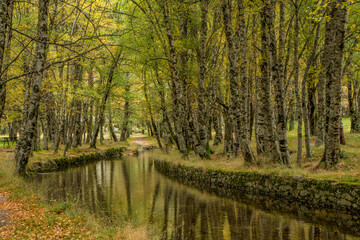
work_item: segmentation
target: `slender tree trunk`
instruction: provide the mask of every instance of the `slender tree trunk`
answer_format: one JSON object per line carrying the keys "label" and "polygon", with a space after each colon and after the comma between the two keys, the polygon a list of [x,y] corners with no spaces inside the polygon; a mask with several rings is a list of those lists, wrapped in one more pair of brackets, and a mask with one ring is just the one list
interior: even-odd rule
{"label": "slender tree trunk", "polygon": [[200,72],[198,79],[198,114],[197,119],[198,117],[199,140],[199,144],[198,148],[200,157],[209,159],[210,157],[209,152],[207,152],[208,137],[207,130],[207,126],[209,125],[207,116],[206,112],[205,99],[205,94],[206,90],[205,88],[205,84],[207,69],[206,55],[207,51],[207,32],[208,30],[207,25],[208,19],[207,21],[208,15],[208,0],[201,0],[201,19],[200,42],[200,46],[198,50],[198,59],[199,64]]}
{"label": "slender tree trunk", "polygon": [[[75,147],[81,146],[81,117],[83,108],[82,107],[82,102],[78,97],[74,97],[74,106],[75,110],[74,115],[74,134],[73,138],[72,147],[77,148]],[[74,77],[73,81],[74,85],[74,90],[75,92],[77,88],[79,88],[82,81],[83,75],[83,70],[82,66],[78,63],[75,63],[73,67],[73,71],[74,71],[73,75]]]}
{"label": "slender tree trunk", "polygon": [[164,84],[163,79],[160,78],[158,70],[158,66],[156,63],[155,68],[155,72],[156,78],[158,85],[158,89],[160,97],[162,114],[163,114],[163,122],[165,123],[164,128],[169,132],[171,137],[175,142],[178,149],[179,150],[180,150],[179,145],[176,134],[174,132],[169,119],[167,112],[165,97],[165,88]]}
{"label": "slender tree trunk", "polygon": [[302,167],[302,118],[300,90],[299,77],[299,56],[298,52],[299,38],[299,5],[298,0],[295,0],[295,4],[294,5],[295,9],[295,13],[294,40],[294,78],[295,84],[296,106],[296,114],[298,122],[297,135],[298,145],[297,156],[297,160],[296,162],[298,167]]}
{"label": "slender tree trunk", "polygon": [[220,110],[218,106],[215,106],[215,108],[213,116],[213,121],[215,132],[215,137],[213,143],[214,146],[216,146],[222,142],[223,135],[221,119],[221,114]]}
{"label": "slender tree trunk", "polygon": [[[238,155],[238,150],[240,146],[245,162],[252,163],[256,161],[252,151],[249,146],[247,136],[247,121],[246,106],[247,84],[247,71],[246,67],[247,61],[246,55],[247,47],[246,31],[244,15],[244,6],[242,0],[238,1],[239,14],[238,19],[239,23],[237,35],[241,38],[239,46],[236,46],[236,41],[234,41],[234,36],[231,23],[232,19],[231,13],[232,9],[230,1],[226,0],[222,5],[223,11],[223,18],[226,37],[228,48],[228,54],[230,73],[229,71],[230,83],[230,114],[234,124],[235,142],[234,148],[235,155]],[[240,97],[239,95],[238,72],[239,74],[237,53],[239,49],[240,47],[241,65],[240,71],[241,85],[242,83]]]}
{"label": "slender tree trunk", "polygon": [[311,139],[310,128],[308,110],[307,106],[308,106],[306,99],[307,99],[306,93],[307,93],[306,87],[311,66],[315,63],[316,59],[317,51],[319,43],[320,35],[320,29],[321,25],[320,21],[317,25],[316,30],[316,35],[311,55],[308,60],[306,68],[304,74],[302,85],[302,112],[305,130],[305,135],[306,155],[308,158],[312,158]]}
{"label": "slender tree trunk", "polygon": [[129,98],[130,90],[130,85],[126,85],[125,88],[125,96],[124,113],[123,121],[121,129],[120,141],[126,141],[128,134],[128,129],[130,114],[130,102]]}
{"label": "slender tree trunk", "polygon": [[38,113],[40,101],[41,91],[41,86],[46,58],[46,52],[48,35],[48,30],[47,26],[48,22],[48,12],[49,0],[39,0],[38,11],[38,28],[36,50],[35,57],[34,72],[35,70],[29,107],[27,112],[27,116],[24,129],[20,136],[18,144],[20,145],[15,154],[17,164],[16,168],[16,172],[20,174],[25,174],[26,166],[28,162],[29,157],[31,153],[31,143],[33,138],[35,134],[36,126],[38,118]]}
{"label": "slender tree trunk", "polygon": [[356,131],[355,116],[356,115],[355,112],[354,102],[353,95],[354,94],[352,80],[348,75],[348,82],[347,86],[348,92],[348,99],[349,109],[349,113],[351,124],[350,132],[353,133],[357,132]]}
{"label": "slender tree trunk", "polygon": [[[8,13],[7,0],[0,0],[0,73],[2,73],[3,69],[3,68],[5,56],[6,37],[8,21]],[[6,92],[6,87],[4,82],[2,78],[0,78],[0,121],[2,117],[5,104]]]}
{"label": "slender tree trunk", "polygon": [[109,115],[108,113],[109,119],[109,125],[110,133],[114,142],[117,142],[118,141],[114,128],[112,120],[112,116],[111,101],[109,101],[109,108],[108,106]]}
{"label": "slender tree trunk", "polygon": [[49,139],[48,135],[49,131],[48,121],[45,121],[47,120],[43,118],[41,121],[42,130],[43,134],[43,148],[44,150],[48,150],[49,149],[48,146]]}
{"label": "slender tree trunk", "polygon": [[[4,112],[6,101],[6,83],[2,80],[6,80],[8,71],[5,64],[9,64],[10,62],[11,45],[12,33],[12,22],[14,6],[13,0],[1,0],[0,3],[0,61],[0,74],[1,72],[0,81],[0,123]],[[6,9],[4,13],[4,4],[6,1]]]}
{"label": "slender tree trunk", "polygon": [[92,148],[96,148],[96,142],[99,131],[100,128],[102,124],[100,123],[102,122],[104,118],[104,114],[106,106],[106,103],[110,93],[111,86],[113,79],[115,69],[117,66],[120,60],[121,55],[122,51],[119,51],[113,60],[108,77],[106,85],[104,94],[101,100],[101,102],[99,108],[99,115],[98,120],[95,125],[93,137],[90,146]]}
{"label": "slender tree trunk", "polygon": [[154,133],[158,143],[159,148],[162,150],[163,150],[162,144],[161,142],[159,130],[156,125],[153,115],[152,107],[148,97],[147,86],[146,79],[144,79],[144,93],[145,99],[148,109],[150,116],[152,127],[154,129]]}
{"label": "slender tree trunk", "polygon": [[275,12],[274,8],[276,5],[274,0],[272,0],[270,6],[270,15],[269,19],[268,24],[270,35],[270,42],[269,46],[271,62],[272,80],[273,85],[274,83],[275,92],[276,112],[277,116],[276,118],[277,132],[279,143],[279,148],[281,156],[281,163],[288,165],[290,164],[290,156],[288,146],[287,137],[286,116],[285,112],[284,75],[283,64],[284,66],[285,34],[282,25],[284,21],[284,10],[285,6],[283,1],[280,1],[280,23],[279,46],[279,56],[277,56],[275,33],[274,27],[275,23]]}
{"label": "slender tree trunk", "polygon": [[62,137],[65,143],[66,122],[66,114],[67,96],[68,88],[67,84],[69,80],[69,77],[70,65],[68,62],[67,67],[67,72],[65,82],[65,88],[63,92],[62,101],[62,105],[60,117],[60,125],[58,129],[58,134],[57,132],[54,146],[54,153],[58,153],[58,152],[60,145],[61,139]]}
{"label": "slender tree trunk", "polygon": [[185,100],[184,95],[179,76],[177,64],[177,59],[174,40],[173,32],[171,28],[171,23],[169,19],[169,8],[167,0],[164,0],[163,13],[164,17],[164,21],[166,29],[166,32],[168,40],[169,50],[171,75],[172,89],[173,104],[174,104],[175,129],[179,145],[180,151],[185,159],[189,158],[188,157],[188,153],[184,135],[183,131],[183,127],[185,123]]}

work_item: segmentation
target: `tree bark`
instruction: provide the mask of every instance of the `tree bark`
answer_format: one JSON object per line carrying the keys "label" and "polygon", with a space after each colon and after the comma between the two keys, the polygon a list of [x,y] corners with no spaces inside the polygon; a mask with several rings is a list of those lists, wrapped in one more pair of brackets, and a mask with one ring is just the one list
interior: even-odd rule
{"label": "tree bark", "polygon": [[0,74],[1,72],[0,79],[0,123],[3,116],[6,100],[6,83],[2,83],[7,77],[8,72],[5,65],[10,63],[9,59],[10,57],[10,50],[12,35],[12,25],[13,11],[14,7],[13,0],[1,0],[0,3]]}
{"label": "tree bark", "polygon": [[280,154],[281,158],[281,163],[288,165],[290,164],[290,156],[288,146],[287,137],[286,116],[285,111],[284,76],[284,72],[283,68],[284,62],[285,39],[284,35],[285,33],[282,25],[284,21],[284,2],[280,0],[280,23],[279,46],[279,56],[277,56],[275,33],[274,27],[275,23],[275,12],[274,8],[276,5],[274,0],[272,0],[270,6],[270,14],[268,25],[270,36],[270,41],[269,46],[272,71],[271,75],[273,80],[271,80],[274,85],[275,92],[276,112],[277,116],[276,119],[277,133],[278,137]]}
{"label": "tree bark", "polygon": [[299,38],[299,5],[298,0],[295,0],[294,6],[295,8],[295,12],[294,41],[294,80],[295,84],[296,106],[296,114],[298,122],[297,135],[298,144],[296,145],[298,146],[297,153],[297,158],[296,162],[298,167],[302,167],[302,118],[300,89],[299,78],[299,56],[298,52]]}
{"label": "tree bark", "polygon": [[169,12],[168,0],[164,0],[163,11],[164,20],[165,24],[167,39],[168,39],[170,63],[171,75],[172,88],[173,106],[174,104],[175,129],[179,145],[179,149],[184,158],[187,159],[188,157],[188,153],[183,130],[185,122],[185,100],[182,85],[180,81],[177,64],[177,59],[173,33],[171,27],[171,23],[169,17],[170,13]]}
{"label": "tree bark", "polygon": [[340,161],[340,135],[341,113],[341,93],[342,69],[344,46],[344,40],[346,20],[347,10],[347,6],[345,1],[335,0],[330,3],[330,14],[329,12],[330,19],[326,24],[324,51],[328,53],[326,56],[328,65],[324,66],[326,71],[325,73],[326,79],[326,121],[325,142],[324,157],[326,168],[330,168]]}
{"label": "tree bark", "polygon": [[[238,155],[239,147],[240,147],[245,162],[252,163],[256,161],[252,151],[249,146],[247,136],[247,121],[246,106],[247,84],[247,71],[246,67],[247,61],[246,55],[247,49],[246,29],[244,15],[244,6],[241,0],[238,1],[238,6],[239,14],[238,19],[239,23],[237,36],[241,37],[239,47],[234,39],[234,35],[231,22],[232,22],[232,9],[230,0],[224,1],[222,6],[223,12],[223,17],[226,39],[228,50],[230,89],[230,116],[234,124],[235,142],[233,151],[234,150],[235,155]],[[238,77],[239,71],[238,64],[238,53],[240,47],[241,64],[240,73],[241,82],[242,86],[241,87],[242,90],[239,96],[239,90]]]}
{"label": "tree bark", "polygon": [[271,11],[270,4],[269,0],[262,0],[263,5],[261,11],[261,51],[262,49],[261,58],[261,62],[260,66],[261,74],[261,79],[259,82],[259,96],[260,98],[258,102],[257,117],[258,132],[257,136],[258,150],[261,153],[268,155],[273,161],[277,162],[281,162],[281,157],[280,152],[276,143],[275,134],[275,129],[274,129],[271,99],[271,90],[270,67],[271,64],[270,59],[269,44],[270,38],[269,34],[269,29],[271,21]]}
{"label": "tree bark", "polygon": [[111,101],[109,101],[108,113],[109,119],[109,128],[111,136],[115,143],[116,142],[118,141],[115,130],[114,129],[113,123],[112,120],[112,116]]}
{"label": "tree bark", "polygon": [[129,97],[130,91],[130,86],[128,83],[125,87],[125,94],[124,99],[125,97],[124,112],[123,110],[124,114],[123,121],[121,129],[120,141],[126,141],[128,134],[128,129],[130,114],[130,101]]}
{"label": "tree bark", "polygon": [[41,86],[46,58],[46,53],[48,34],[48,26],[47,28],[48,20],[48,12],[49,0],[39,0],[38,7],[38,25],[37,40],[34,65],[34,77],[30,99],[29,107],[27,113],[27,117],[25,123],[24,129],[20,136],[18,144],[20,145],[15,154],[17,164],[16,168],[16,172],[20,174],[25,174],[26,168],[31,151],[31,143],[33,138],[35,134],[38,117],[38,113],[40,101],[41,91]]}
{"label": "tree bark", "polygon": [[209,121],[207,117],[205,102],[205,95],[206,91],[205,87],[205,83],[207,72],[207,64],[206,60],[207,48],[207,35],[208,27],[207,29],[208,7],[208,0],[201,0],[201,18],[200,41],[200,45],[198,51],[198,60],[199,64],[200,72],[198,79],[198,120],[199,144],[198,148],[200,157],[210,159],[210,154],[207,150],[208,138],[207,129],[208,124],[209,126]]}
{"label": "tree bark", "polygon": [[[88,144],[91,142],[92,136],[93,118],[93,115],[94,101],[93,97],[90,97],[89,110],[87,121],[87,130],[86,143]],[[93,70],[93,66],[90,66],[90,70],[88,72],[88,84],[91,89],[93,89],[94,81]]]}
{"label": "tree bark", "polygon": [[104,93],[100,103],[98,117],[97,121],[95,125],[93,137],[90,146],[92,148],[96,148],[96,142],[100,127],[101,127],[103,119],[104,119],[104,114],[106,106],[106,103],[109,96],[113,79],[115,69],[119,63],[122,51],[119,51],[114,58],[111,66],[110,69]]}
{"label": "tree bark", "polygon": [[304,74],[302,85],[302,114],[304,123],[305,131],[305,137],[306,153],[306,157],[310,158],[312,157],[311,140],[310,127],[308,111],[307,96],[306,97],[307,90],[306,88],[310,71],[310,69],[315,62],[316,60],[317,51],[319,43],[320,35],[320,31],[321,23],[319,22],[316,27],[316,34],[314,44],[311,55],[308,60],[306,68]]}

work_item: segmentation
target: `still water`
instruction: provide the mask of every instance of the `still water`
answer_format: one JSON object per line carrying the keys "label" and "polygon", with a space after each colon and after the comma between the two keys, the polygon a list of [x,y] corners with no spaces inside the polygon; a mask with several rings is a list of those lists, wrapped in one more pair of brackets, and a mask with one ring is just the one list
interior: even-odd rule
{"label": "still water", "polygon": [[[345,233],[342,222],[315,221],[309,220],[308,214],[302,214],[301,209],[295,210],[295,214],[280,213],[276,210],[260,208],[248,201],[242,201],[235,197],[231,199],[222,197],[180,184],[163,176],[154,169],[151,151],[136,157],[125,157],[115,160],[101,161],[83,166],[66,170],[37,176],[35,180],[37,186],[43,188],[47,193],[48,200],[59,202],[75,198],[81,205],[99,217],[108,217],[114,219],[130,220],[137,224],[147,224],[152,225],[163,239],[208,239],[216,240],[227,239],[302,240],[351,240],[360,238]],[[339,221],[350,221],[346,218],[339,218]],[[314,219],[323,219],[315,216]],[[262,203],[265,207],[267,202]]]}

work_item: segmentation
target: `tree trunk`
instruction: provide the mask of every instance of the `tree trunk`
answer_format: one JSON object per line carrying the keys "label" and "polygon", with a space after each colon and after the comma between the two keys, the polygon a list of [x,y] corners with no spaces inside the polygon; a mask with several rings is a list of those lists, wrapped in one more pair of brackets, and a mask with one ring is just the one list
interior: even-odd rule
{"label": "tree trunk", "polygon": [[[94,101],[94,100],[91,96],[90,98],[89,111],[87,121],[87,130],[86,143],[88,144],[91,142],[92,136],[93,115]],[[88,84],[91,89],[93,89],[94,81],[93,71],[93,67],[91,65],[88,74]]]}
{"label": "tree trunk", "polygon": [[[14,6],[14,2],[11,0],[1,0],[0,3],[0,61],[0,74],[1,72],[0,81],[0,123],[3,116],[6,100],[6,83],[2,80],[6,80],[8,71],[5,65],[10,63],[11,44],[12,34],[12,22]],[[6,3],[6,6],[3,5]]]}
{"label": "tree trunk", "polygon": [[[2,73],[3,69],[4,62],[5,56],[6,36],[7,31],[6,31],[8,23],[8,13],[7,0],[0,0],[0,73]],[[5,102],[6,92],[6,88],[5,83],[4,83],[2,78],[0,78],[0,120],[1,120],[3,113]]]}
{"label": "tree trunk", "polygon": [[108,109],[109,113],[108,115],[109,117],[109,128],[111,136],[115,143],[116,142],[118,141],[115,130],[114,129],[113,123],[112,120],[112,114],[111,105],[111,101],[109,101],[109,105]]}
{"label": "tree trunk", "polygon": [[153,115],[152,107],[148,97],[147,86],[146,79],[144,79],[144,93],[145,99],[148,109],[150,116],[152,127],[154,129],[154,133],[158,143],[159,148],[162,150],[163,150],[162,144],[161,142],[159,130],[156,125]]}
{"label": "tree trunk", "polygon": [[41,123],[43,135],[43,148],[44,150],[48,150],[49,149],[48,146],[49,139],[48,134],[49,130],[48,125],[48,120],[47,122],[45,118],[41,119]]}
{"label": "tree trunk", "polygon": [[296,114],[298,122],[297,135],[298,144],[297,155],[297,160],[296,162],[298,167],[302,167],[302,118],[300,89],[299,78],[299,56],[298,52],[299,36],[299,7],[298,0],[295,0],[295,5],[294,3],[295,10],[295,14],[294,45],[294,78],[295,84],[296,106]]}
{"label": "tree trunk", "polygon": [[185,122],[185,99],[179,76],[177,64],[177,58],[176,53],[173,33],[171,27],[171,23],[169,17],[169,8],[167,0],[164,0],[163,10],[164,20],[168,42],[169,47],[170,65],[171,73],[172,93],[174,109],[175,125],[175,129],[179,145],[179,149],[184,158],[187,159],[188,155],[187,148],[183,131]]}
{"label": "tree trunk", "polygon": [[324,66],[326,78],[326,122],[325,141],[324,158],[327,168],[332,167],[340,161],[340,135],[341,113],[341,93],[342,71],[342,66],[344,47],[344,39],[347,10],[346,2],[339,0],[335,0],[330,3],[330,19],[326,24],[324,51],[324,53],[327,53],[326,58],[327,58],[326,62],[331,64]]}
{"label": "tree trunk", "polygon": [[38,113],[40,101],[41,91],[41,86],[46,58],[46,52],[48,35],[47,34],[48,12],[49,0],[39,0],[38,7],[38,27],[36,48],[34,64],[34,77],[30,99],[29,107],[27,113],[25,124],[23,131],[20,136],[18,144],[20,145],[15,154],[17,164],[16,168],[16,172],[20,174],[25,174],[26,168],[31,151],[31,143],[33,138],[35,134],[36,126],[38,118]]}
{"label": "tree trunk", "polygon": [[125,97],[124,112],[123,110],[124,114],[123,121],[121,129],[120,141],[126,141],[128,134],[127,135],[129,122],[130,114],[130,102],[129,98],[130,90],[130,86],[128,83],[125,87],[125,94],[124,99]]}
{"label": "tree trunk", "polygon": [[207,128],[208,124],[209,126],[209,121],[207,117],[205,102],[205,92],[206,94],[205,84],[207,69],[206,55],[207,51],[207,34],[208,28],[207,30],[208,6],[208,0],[201,0],[201,20],[200,41],[200,45],[198,51],[198,60],[199,64],[200,72],[198,79],[198,116],[197,114],[198,121],[199,143],[198,149],[200,157],[210,159],[210,154],[207,150],[208,139]]}
{"label": "tree trunk", "polygon": [[259,82],[259,96],[260,98],[258,102],[257,117],[258,132],[257,136],[258,150],[261,153],[265,154],[271,158],[274,162],[280,162],[281,158],[280,152],[276,143],[275,135],[275,131],[273,121],[273,114],[271,100],[271,90],[270,69],[269,40],[270,40],[269,33],[270,21],[271,13],[270,2],[267,0],[263,0],[263,6],[261,10],[261,48],[262,48],[260,69],[261,71],[261,79]]}
{"label": "tree trunk", "polygon": [[113,60],[110,70],[106,85],[104,94],[101,100],[101,102],[99,108],[99,115],[98,120],[95,125],[93,137],[90,146],[92,148],[96,148],[96,142],[99,131],[101,124],[101,122],[104,118],[104,114],[106,106],[106,103],[110,93],[111,86],[113,79],[115,69],[119,63],[122,51],[119,51]]}
{"label": "tree trunk", "polygon": [[215,106],[215,108],[213,116],[213,123],[215,131],[215,137],[213,143],[214,146],[216,146],[222,142],[223,134],[222,129],[221,114],[220,110],[218,106]]}
{"label": "tree trunk", "polygon": [[54,146],[54,153],[58,153],[58,152],[60,145],[60,144],[62,137],[64,142],[65,142],[65,138],[66,122],[66,104],[67,98],[68,86],[67,84],[69,80],[69,77],[70,65],[68,62],[67,67],[67,72],[65,82],[65,89],[63,93],[62,100],[62,105],[60,119],[60,125],[58,129],[58,134],[57,132]]}
{"label": "tree trunk", "polygon": [[[82,102],[79,98],[75,96],[73,101],[74,101],[75,112],[73,118],[74,116],[74,134],[73,138],[72,147],[77,148],[75,147],[81,146],[81,133],[82,135],[81,128],[81,124],[82,106]],[[74,71],[73,75],[74,77],[73,82],[74,86],[74,90],[75,92],[77,88],[79,88],[82,81],[83,75],[83,68],[79,63],[75,63],[73,67],[73,71]]]}
{"label": "tree trunk", "polygon": [[310,127],[308,111],[307,97],[306,94],[307,92],[306,88],[310,71],[310,69],[315,62],[316,60],[317,51],[319,43],[321,22],[319,22],[316,27],[316,34],[314,44],[311,55],[308,60],[306,68],[304,74],[302,85],[302,112],[305,130],[305,135],[306,155],[308,158],[312,158],[311,140]]}
{"label": "tree trunk", "polygon": [[272,83],[274,84],[275,93],[276,111],[277,115],[276,120],[277,132],[279,144],[279,148],[281,156],[281,163],[288,165],[290,164],[290,156],[288,146],[287,137],[286,116],[285,112],[284,83],[284,72],[283,68],[284,63],[285,37],[285,33],[282,25],[284,21],[284,2],[280,0],[280,22],[279,47],[279,56],[277,56],[275,33],[274,27],[275,23],[275,12],[274,8],[276,5],[274,0],[272,0],[269,5],[271,14],[267,23],[268,25],[270,36],[270,41],[269,45],[270,55]]}
{"label": "tree trunk", "polygon": [[352,80],[349,75],[348,77],[348,81],[347,85],[348,95],[349,113],[350,120],[351,122],[351,126],[350,131],[351,133],[355,133],[356,132],[356,128],[355,115],[356,115],[355,110],[353,94],[357,91],[353,91],[353,85]]}
{"label": "tree trunk", "polygon": [[[247,136],[247,118],[246,107],[247,85],[247,67],[246,69],[247,60],[246,56],[247,48],[246,29],[244,15],[244,6],[241,0],[238,1],[238,6],[239,14],[238,18],[239,24],[236,36],[237,35],[240,39],[238,47],[235,41],[231,23],[232,21],[232,9],[230,1],[226,0],[222,5],[223,11],[223,18],[228,51],[230,87],[230,116],[234,125],[235,140],[234,149],[235,155],[238,155],[239,146],[240,148],[245,162],[252,163],[256,161],[252,151],[249,146]],[[239,74],[238,61],[238,52],[240,49],[241,63],[240,73],[241,87],[241,92],[239,96],[238,72]]]}

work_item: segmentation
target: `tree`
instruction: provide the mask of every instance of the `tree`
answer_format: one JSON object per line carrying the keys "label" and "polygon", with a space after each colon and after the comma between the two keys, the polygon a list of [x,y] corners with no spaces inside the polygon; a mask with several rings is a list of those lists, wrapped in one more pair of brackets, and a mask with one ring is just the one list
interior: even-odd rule
{"label": "tree", "polygon": [[341,94],[342,72],[344,47],[345,29],[347,10],[346,1],[336,0],[329,3],[329,15],[330,19],[326,24],[324,50],[326,66],[324,65],[326,80],[326,102],[326,116],[325,139],[324,160],[328,169],[340,161],[340,135],[341,113]]}
{"label": "tree", "polygon": [[43,78],[43,74],[46,61],[46,52],[48,36],[48,12],[49,0],[39,0],[38,9],[38,23],[37,40],[34,63],[34,77],[32,85],[32,91],[30,95],[30,101],[28,109],[24,116],[24,128],[22,132],[18,143],[19,147],[16,149],[15,156],[17,164],[16,168],[16,172],[20,174],[24,174],[26,170],[26,166],[28,162],[29,157],[31,153],[32,142],[33,138],[36,133],[39,106],[40,102],[41,86]]}

